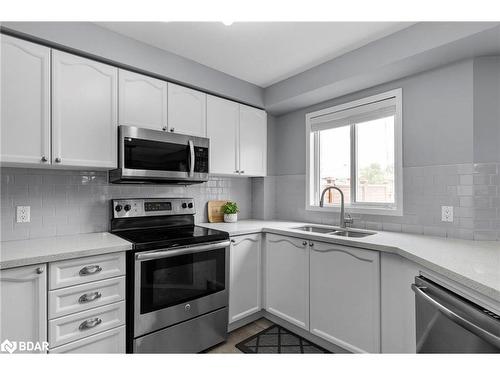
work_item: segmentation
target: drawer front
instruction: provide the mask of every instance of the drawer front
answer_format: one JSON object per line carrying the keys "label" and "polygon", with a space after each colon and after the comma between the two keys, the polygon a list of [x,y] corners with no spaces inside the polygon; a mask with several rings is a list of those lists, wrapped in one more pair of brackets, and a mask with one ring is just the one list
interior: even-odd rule
{"label": "drawer front", "polygon": [[49,350],[50,354],[68,353],[75,354],[106,354],[125,353],[125,326],[120,327],[105,331],[71,343]]}
{"label": "drawer front", "polygon": [[100,307],[49,321],[49,347],[52,348],[78,340],[125,324],[125,303],[124,301]]}
{"label": "drawer front", "polygon": [[73,259],[50,263],[49,266],[49,289],[52,290],[74,285],[125,275],[125,252],[119,252],[96,256]]}
{"label": "drawer front", "polygon": [[49,319],[55,319],[70,314],[79,312],[117,302],[125,300],[125,275],[119,277],[93,282],[65,288],[54,290],[49,292]]}

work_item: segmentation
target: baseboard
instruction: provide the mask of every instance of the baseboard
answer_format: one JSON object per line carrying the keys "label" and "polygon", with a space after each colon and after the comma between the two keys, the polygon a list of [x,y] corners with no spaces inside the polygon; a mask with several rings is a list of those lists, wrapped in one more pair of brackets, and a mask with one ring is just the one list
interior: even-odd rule
{"label": "baseboard", "polygon": [[260,310],[237,321],[229,324],[228,327],[228,332],[234,331],[235,330],[241,327],[251,323],[263,317],[264,310]]}

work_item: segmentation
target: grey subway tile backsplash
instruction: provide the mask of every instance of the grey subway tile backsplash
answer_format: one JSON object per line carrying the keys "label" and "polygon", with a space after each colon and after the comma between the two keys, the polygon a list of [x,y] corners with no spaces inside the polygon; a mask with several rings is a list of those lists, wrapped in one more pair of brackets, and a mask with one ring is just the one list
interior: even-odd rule
{"label": "grey subway tile backsplash", "polygon": [[[213,177],[206,183],[188,186],[152,185],[114,185],[107,182],[107,172],[51,170],[18,168],[2,168],[0,189],[1,203],[1,237],[2,241],[105,231],[109,230],[110,216],[109,199],[136,197],[194,197],[197,211],[194,219],[198,222],[206,221],[206,205],[208,200],[227,199],[237,201],[240,207],[240,218],[252,218],[252,184],[249,178],[227,178]],[[31,223],[15,223],[15,212],[18,205],[31,205]]]}
{"label": "grey subway tile backsplash", "polygon": [[[403,167],[403,192],[403,216],[365,215],[354,215],[354,227],[378,230],[383,230],[468,239],[500,240],[500,200],[498,186],[500,168],[498,163],[490,163],[478,164],[469,163],[437,166]],[[334,224],[338,224],[338,215],[333,213],[321,213],[305,210],[304,200],[305,194],[305,175],[276,175],[276,217],[280,219],[299,220]],[[441,221],[441,206],[454,206],[454,221],[450,223]]]}

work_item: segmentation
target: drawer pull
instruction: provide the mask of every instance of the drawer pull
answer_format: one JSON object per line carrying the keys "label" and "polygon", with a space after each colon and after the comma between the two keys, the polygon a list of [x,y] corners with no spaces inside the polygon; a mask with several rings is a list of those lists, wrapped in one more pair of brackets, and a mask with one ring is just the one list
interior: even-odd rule
{"label": "drawer pull", "polygon": [[79,271],[79,275],[82,276],[86,276],[96,274],[102,271],[102,268],[98,265],[90,265],[92,266],[87,266],[83,268]]}
{"label": "drawer pull", "polygon": [[102,319],[98,318],[92,318],[94,319],[89,319],[81,323],[79,327],[79,330],[82,331],[92,328],[93,328],[102,323]]}
{"label": "drawer pull", "polygon": [[88,293],[84,294],[79,297],[78,302],[81,304],[91,302],[98,299],[102,296],[100,292],[95,292],[91,293]]}

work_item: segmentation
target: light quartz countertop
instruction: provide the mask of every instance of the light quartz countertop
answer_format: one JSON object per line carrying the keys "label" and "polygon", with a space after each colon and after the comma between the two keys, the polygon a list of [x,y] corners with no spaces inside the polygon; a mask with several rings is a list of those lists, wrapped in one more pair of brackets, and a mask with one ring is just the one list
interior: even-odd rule
{"label": "light quartz countertop", "polygon": [[9,241],[0,242],[0,269],[16,267],[27,265],[50,262],[61,260],[109,253],[129,250],[133,247],[131,243],[119,237],[107,232],[93,233],[23,240]]}
{"label": "light quartz countertop", "polygon": [[[312,240],[345,245],[384,252],[395,253],[437,273],[493,299],[500,303],[500,241],[478,241],[455,239],[402,233],[379,231],[375,234],[362,238],[348,238],[316,233],[306,232],[292,229],[307,224],[299,222],[243,220],[236,223],[204,223],[199,225],[228,232],[232,236],[253,233],[264,232],[292,236]],[[312,224],[319,226],[324,225]]]}

